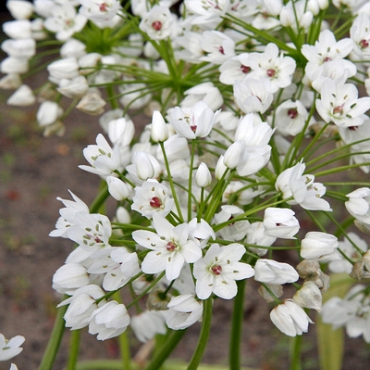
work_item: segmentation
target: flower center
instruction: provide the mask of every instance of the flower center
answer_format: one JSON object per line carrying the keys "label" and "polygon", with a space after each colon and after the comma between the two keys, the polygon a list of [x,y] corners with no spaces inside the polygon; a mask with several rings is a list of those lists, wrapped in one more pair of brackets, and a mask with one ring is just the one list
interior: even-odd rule
{"label": "flower center", "polygon": [[162,22],[158,21],[154,21],[152,24],[152,28],[157,31],[160,31],[162,27]]}
{"label": "flower center", "polygon": [[197,128],[197,125],[191,125],[190,127],[193,132],[195,133]]}
{"label": "flower center", "polygon": [[359,126],[351,126],[347,128],[352,131],[357,131],[358,127]]}
{"label": "flower center", "polygon": [[102,3],[99,7],[99,10],[102,12],[106,12],[107,10],[107,4],[106,3]]}
{"label": "flower center", "polygon": [[241,67],[240,67],[243,73],[247,74],[248,73],[252,70],[251,69],[249,66],[241,65]]}
{"label": "flower center", "polygon": [[218,50],[219,50],[220,53],[224,55],[225,54],[224,49],[221,45]]}
{"label": "flower center", "polygon": [[365,48],[369,47],[369,43],[368,40],[362,39],[364,40],[361,40],[359,44],[361,47],[361,48]]}
{"label": "flower center", "polygon": [[289,118],[294,119],[298,116],[298,114],[297,109],[289,109],[287,113],[289,117]]}
{"label": "flower center", "polygon": [[332,60],[330,57],[325,57],[324,60],[324,62],[328,62]]}
{"label": "flower center", "polygon": [[343,114],[343,105],[339,106],[334,107],[333,112],[333,114]]}
{"label": "flower center", "polygon": [[171,252],[175,250],[176,250],[177,246],[176,244],[172,242],[168,242],[168,244],[166,246],[167,251]]}
{"label": "flower center", "polygon": [[268,69],[267,72],[268,77],[274,77],[276,73],[276,70],[272,69]]}
{"label": "flower center", "polygon": [[222,266],[218,265],[215,265],[211,267],[211,270],[214,275],[220,275],[222,272]]}
{"label": "flower center", "polygon": [[151,207],[156,208],[160,208],[162,204],[161,200],[157,197],[153,197],[150,201],[149,203]]}

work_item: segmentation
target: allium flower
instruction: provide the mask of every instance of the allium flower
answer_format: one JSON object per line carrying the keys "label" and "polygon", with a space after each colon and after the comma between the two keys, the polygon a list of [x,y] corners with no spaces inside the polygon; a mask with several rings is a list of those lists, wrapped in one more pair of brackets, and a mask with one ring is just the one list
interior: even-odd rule
{"label": "allium flower", "polygon": [[207,55],[200,58],[201,60],[206,61],[217,64],[221,64],[228,59],[235,56],[235,42],[229,37],[223,33],[218,31],[205,31],[201,40],[200,41],[200,45]]}
{"label": "allium flower", "polygon": [[370,224],[370,188],[360,188],[346,195],[349,199],[345,204],[348,212],[354,217],[361,222],[366,224]]}
{"label": "allium flower", "polygon": [[72,295],[73,291],[84,286],[88,285],[90,281],[87,272],[86,268],[80,264],[76,263],[67,263],[59,268],[54,274],[52,282],[53,282],[52,288],[61,294],[67,294]]}
{"label": "allium flower", "polygon": [[143,216],[149,219],[153,217],[153,215],[159,213],[164,217],[171,212],[174,204],[174,200],[170,195],[170,193],[166,186],[157,182],[156,180],[147,180],[140,188],[139,186],[135,188],[135,194],[133,198],[132,197],[133,203],[130,209],[137,211]]}
{"label": "allium flower", "polygon": [[99,286],[91,284],[78,289],[74,292],[72,297],[68,298],[60,303],[58,307],[69,305],[65,314],[64,318],[66,322],[65,327],[71,327],[71,330],[75,330],[80,329],[88,325],[91,315],[91,314],[100,306],[106,303],[103,299],[100,303],[99,306],[96,304],[96,300],[104,296],[104,292]]}
{"label": "allium flower", "polygon": [[301,249],[300,253],[302,258],[307,259],[318,259],[327,255],[334,253],[338,246],[338,239],[333,235],[322,232],[308,232],[305,237],[301,242]]}
{"label": "allium flower", "polygon": [[292,135],[294,136],[301,132],[305,124],[305,122],[308,116],[308,113],[306,109],[300,101],[293,101],[289,99],[278,106],[276,111],[275,126],[278,132],[282,135]]}
{"label": "allium flower", "polygon": [[231,58],[227,59],[219,68],[220,72],[220,80],[223,84],[232,85],[238,80],[243,81],[250,73],[252,69],[251,68],[250,53],[243,53]]}
{"label": "allium flower", "polygon": [[20,347],[26,339],[22,336],[18,335],[14,337],[9,340],[5,339],[4,335],[0,333],[0,361],[6,361],[16,356],[21,352],[22,352],[23,348]]}
{"label": "allium flower", "polygon": [[254,267],[255,271],[254,280],[265,283],[277,285],[295,282],[300,278],[296,270],[290,265],[286,263],[283,263],[272,260],[266,259],[258,259]]}
{"label": "allium flower", "polygon": [[173,19],[168,7],[156,5],[143,17],[139,26],[142,31],[148,34],[149,38],[153,40],[161,40],[165,39],[170,36],[173,31]]}
{"label": "allium flower", "polygon": [[314,309],[319,312],[321,311],[322,303],[322,294],[318,286],[312,281],[306,281],[300,289],[295,293],[292,300],[302,307],[312,309]]}
{"label": "allium flower", "polygon": [[121,171],[123,167],[121,161],[120,149],[117,145],[112,149],[107,141],[102,134],[98,134],[96,141],[96,145],[90,145],[83,150],[84,158],[89,162],[91,166],[81,165],[78,167],[88,172],[96,174],[104,178],[112,174],[115,170]]}
{"label": "allium flower", "polygon": [[362,124],[366,118],[363,113],[370,109],[370,97],[358,98],[358,92],[356,86],[351,84],[337,85],[330,79],[326,79],[321,90],[321,99],[316,100],[316,106],[318,112],[325,122],[333,122],[340,127],[343,126],[347,127],[352,126],[357,126]]}
{"label": "allium flower", "polygon": [[166,334],[165,317],[161,311],[144,311],[138,315],[131,317],[131,327],[135,335],[139,341],[144,343],[148,341],[153,338],[157,334]]}
{"label": "allium flower", "polygon": [[94,311],[91,316],[89,320],[89,334],[98,334],[97,337],[98,340],[104,340],[118,336],[124,332],[130,323],[130,318],[127,312],[126,308],[123,304],[119,304],[115,301],[110,301]]}
{"label": "allium flower", "polygon": [[271,320],[279,330],[290,337],[294,337],[308,331],[308,327],[309,323],[313,323],[302,308],[292,300],[285,300],[284,303],[277,306],[271,311],[270,316]]}
{"label": "allium flower", "polygon": [[265,214],[263,222],[265,229],[265,234],[269,236],[277,237],[278,238],[295,239],[294,235],[298,232],[300,227],[297,219],[293,215],[295,214],[292,210],[284,208],[274,208],[270,207],[265,210]]}
{"label": "allium flower", "polygon": [[208,250],[205,256],[194,264],[194,269],[193,273],[196,280],[196,296],[201,299],[207,299],[213,293],[218,296],[225,299],[232,299],[237,293],[237,286],[235,280],[240,280],[248,278],[254,275],[254,270],[250,265],[239,261],[245,252],[245,248],[241,244],[234,243],[229,245],[221,247],[217,244],[213,244]]}
{"label": "allium flower", "polygon": [[346,331],[349,337],[358,337],[362,335],[367,343],[370,343],[370,301],[369,296],[364,294],[365,286],[363,285],[356,285],[347,293],[344,299],[340,299],[339,297],[334,297],[328,300],[323,306],[321,314],[323,322],[328,324],[332,324],[334,329],[344,326],[346,327]]}
{"label": "allium flower", "polygon": [[196,322],[202,317],[203,311],[203,305],[201,301],[197,301],[192,294],[185,294],[174,297],[173,296],[167,306],[169,309],[166,315],[166,323],[168,327],[174,330],[181,330],[186,328],[190,326]]}
{"label": "allium flower", "polygon": [[61,41],[65,41],[72,37],[73,34],[82,30],[86,23],[87,19],[81,14],[77,14],[75,7],[65,1],[64,3],[55,3],[52,9],[51,13],[52,15],[47,18],[44,23],[45,28],[50,31],[56,33],[56,38]]}
{"label": "allium flower", "polygon": [[262,78],[258,80],[251,78],[246,78],[243,82],[236,80],[234,86],[234,96],[237,104],[242,111],[247,114],[250,113],[264,113],[270,106],[273,100],[273,96],[271,88],[271,82],[266,78]]}
{"label": "allium flower", "polygon": [[179,135],[188,139],[194,139],[197,137],[204,137],[208,136],[212,129],[218,112],[214,113],[207,105],[204,101],[200,101],[191,108],[184,108],[176,107],[172,110],[171,114],[170,121],[176,131]]}
{"label": "allium flower", "polygon": [[142,269],[144,273],[155,274],[166,270],[166,277],[170,282],[179,276],[184,263],[193,263],[200,259],[202,254],[198,244],[189,239],[189,229],[188,224],[184,223],[175,227],[168,222],[163,216],[157,214],[153,216],[153,227],[156,229],[156,233],[143,230],[134,231],[132,234],[133,239],[141,246],[151,250],[145,257],[142,263]]}
{"label": "allium flower", "polygon": [[96,24],[100,28],[108,27],[112,27],[115,22],[115,16],[119,19],[117,13],[121,7],[119,0],[79,0],[80,4],[82,5],[79,11],[79,13]]}
{"label": "allium flower", "polygon": [[214,86],[212,82],[206,82],[195,86],[190,89],[184,91],[185,97],[179,106],[184,107],[193,107],[196,103],[200,101],[204,101],[209,108],[214,111],[218,109],[222,106],[223,102],[223,98],[218,88]]}

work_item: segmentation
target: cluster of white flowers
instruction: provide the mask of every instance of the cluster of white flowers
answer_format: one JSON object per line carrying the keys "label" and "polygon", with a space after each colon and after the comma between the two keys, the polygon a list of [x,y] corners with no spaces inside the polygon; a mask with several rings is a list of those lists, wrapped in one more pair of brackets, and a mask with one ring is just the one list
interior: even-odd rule
{"label": "cluster of white flowers", "polygon": [[[31,89],[22,82],[21,75],[28,72],[28,62],[35,54],[36,46],[45,47],[53,36],[60,47],[60,57],[48,64],[49,81],[38,98],[41,103],[36,118],[47,134],[64,132],[61,98],[73,99],[71,105],[90,115],[100,115],[100,124],[111,143],[101,134],[82,152],[89,165],[80,165],[81,169],[99,176],[106,185],[105,199],[112,196],[118,203],[115,219],[90,211],[87,205],[71,192],[74,201],[61,199],[64,205],[52,236],[68,238],[78,245],[54,275],[53,286],[59,293],[70,295],[59,306],[68,305],[65,316],[66,326],[74,330],[87,327],[102,340],[119,335],[130,326],[140,341],[146,341],[169,328],[176,330],[187,328],[202,318],[204,302],[215,298],[232,299],[238,294],[237,281],[252,278],[261,284],[260,294],[267,301],[276,303],[270,315],[272,321],[285,335],[294,336],[307,332],[310,319],[304,309],[322,310],[322,294],[330,287],[327,271],[348,273],[358,280],[370,277],[369,247],[360,237],[340,226],[343,210],[329,203],[328,197],[341,201],[361,231],[370,234],[370,189],[366,185],[346,195],[341,186],[358,186],[358,181],[316,183],[315,178],[357,167],[365,174],[370,173],[370,118],[366,113],[370,108],[370,97],[359,97],[358,86],[363,85],[370,96],[370,6],[366,1],[330,2],[326,0],[270,1],[217,1],[185,0],[177,14],[171,12],[172,1],[162,1],[153,6],[142,0],[131,1],[131,14],[116,0],[36,0],[23,8],[23,0],[8,0],[8,6],[16,20],[4,24],[4,31],[10,38],[1,47],[10,56],[1,63],[0,87],[17,89],[7,103],[15,105],[33,104],[36,99]],[[324,319],[336,326],[346,326],[351,336],[363,335],[370,342],[370,333],[361,327],[360,317],[369,317],[369,287],[359,286],[342,300],[329,301],[324,308]],[[329,5],[341,8],[341,14],[350,14],[354,20],[336,29],[322,19]],[[143,132],[135,138],[135,126],[126,111],[142,109],[152,118]],[[113,292],[129,286],[133,298],[124,304],[112,299]],[[281,248],[299,254],[300,262],[282,261]],[[338,229],[329,234],[316,212],[321,212]],[[303,229],[294,211],[312,218],[310,230]],[[299,288],[293,297],[283,297],[283,285],[293,283]],[[337,144],[322,155],[317,149],[328,142]],[[147,296],[145,310],[136,303]],[[339,158],[350,162],[336,169]],[[108,101],[113,109],[103,111]],[[349,37],[339,38],[348,31]]]}

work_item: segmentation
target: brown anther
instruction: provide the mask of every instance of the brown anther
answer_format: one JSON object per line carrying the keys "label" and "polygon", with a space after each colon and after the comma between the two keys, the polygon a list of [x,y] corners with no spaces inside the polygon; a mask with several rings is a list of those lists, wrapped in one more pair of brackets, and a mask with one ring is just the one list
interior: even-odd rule
{"label": "brown anther", "polygon": [[241,67],[240,67],[243,73],[247,74],[248,73],[252,70],[251,69],[249,66],[241,65]]}

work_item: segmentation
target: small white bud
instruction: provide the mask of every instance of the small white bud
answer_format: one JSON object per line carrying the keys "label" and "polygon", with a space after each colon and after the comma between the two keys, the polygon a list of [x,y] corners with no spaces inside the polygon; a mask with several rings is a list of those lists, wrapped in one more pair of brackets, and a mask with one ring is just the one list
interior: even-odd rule
{"label": "small white bud", "polygon": [[244,152],[245,146],[244,142],[240,141],[236,141],[229,147],[225,153],[223,162],[228,168],[233,169],[237,167],[240,161],[240,159]]}
{"label": "small white bud", "polygon": [[112,176],[107,176],[106,180],[108,185],[108,190],[111,196],[118,201],[124,200],[125,199],[129,196],[130,192],[130,186],[122,181],[116,177]]}
{"label": "small white bud", "polygon": [[228,168],[225,166],[224,161],[224,157],[225,156],[221,155],[217,162],[215,170],[215,176],[217,180],[221,180],[221,179],[225,172]]}
{"label": "small white bud", "polygon": [[8,106],[9,105],[16,106],[27,106],[31,105],[35,103],[36,99],[30,87],[26,85],[21,85],[9,98],[7,101]]}
{"label": "small white bud", "polygon": [[135,152],[135,156],[134,160],[136,167],[136,173],[139,179],[145,181],[149,178],[153,178],[155,173],[155,170],[153,165],[149,157],[148,153],[142,152]]}
{"label": "small white bud", "polygon": [[198,186],[203,188],[208,186],[210,185],[212,181],[212,177],[210,172],[207,166],[203,161],[199,166],[197,171],[196,173],[195,180]]}
{"label": "small white bud", "polygon": [[153,114],[152,118],[151,133],[151,137],[154,142],[163,142],[167,140],[169,135],[167,126],[162,115],[159,111],[154,111]]}

